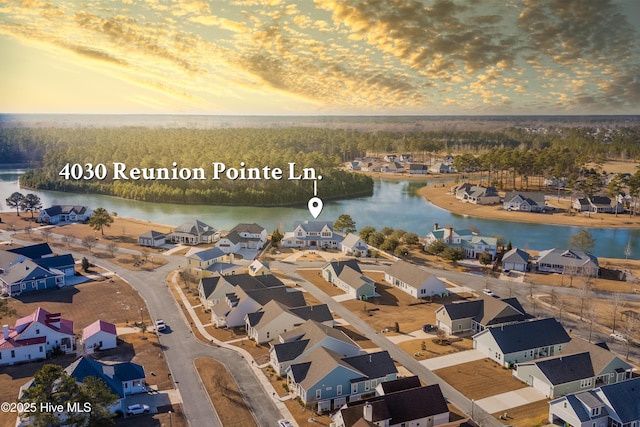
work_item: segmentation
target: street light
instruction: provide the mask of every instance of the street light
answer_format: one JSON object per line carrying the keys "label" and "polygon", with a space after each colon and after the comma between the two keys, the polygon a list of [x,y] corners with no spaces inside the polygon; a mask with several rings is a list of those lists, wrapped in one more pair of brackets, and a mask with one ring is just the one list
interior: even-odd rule
{"label": "street light", "polygon": [[172,412],[170,409],[168,412],[170,419],[170,427],[172,427]]}
{"label": "street light", "polygon": [[141,320],[141,325],[145,324],[144,323],[143,316],[143,308],[140,308]]}

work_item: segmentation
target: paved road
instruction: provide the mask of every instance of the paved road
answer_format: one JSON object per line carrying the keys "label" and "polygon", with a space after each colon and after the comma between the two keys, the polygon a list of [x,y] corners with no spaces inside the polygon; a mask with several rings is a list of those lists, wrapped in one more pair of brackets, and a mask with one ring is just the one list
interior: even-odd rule
{"label": "paved road", "polygon": [[[83,254],[71,252],[76,259],[80,259],[85,255],[90,262],[104,267],[115,272],[137,290],[145,301],[152,319],[163,318],[170,328],[170,333],[160,334],[160,341],[164,348],[164,353],[174,381],[181,394],[184,412],[190,426],[222,426],[201,383],[193,363],[198,357],[211,357],[225,365],[232,375],[245,398],[248,406],[253,411],[258,425],[263,426],[273,426],[282,416],[271,399],[254,376],[248,362],[234,351],[201,343],[193,335],[179,307],[167,287],[167,275],[185,262],[184,257],[153,255],[167,259],[169,263],[152,271],[131,271],[120,267],[107,261]],[[0,233],[0,240],[9,240],[9,233]],[[32,243],[12,240],[17,243],[27,245]]]}

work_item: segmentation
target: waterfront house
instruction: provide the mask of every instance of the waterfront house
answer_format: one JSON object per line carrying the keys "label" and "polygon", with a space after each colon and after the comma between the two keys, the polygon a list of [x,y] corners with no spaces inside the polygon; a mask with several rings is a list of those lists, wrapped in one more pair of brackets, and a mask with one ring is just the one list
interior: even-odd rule
{"label": "waterfront house", "polygon": [[466,258],[477,259],[481,253],[490,253],[492,261],[496,258],[497,250],[497,238],[491,237],[478,236],[474,235],[469,239],[462,240],[460,245],[464,252]]}
{"label": "waterfront house", "polygon": [[287,369],[291,364],[300,359],[319,347],[324,347],[345,356],[353,356],[361,354],[362,352],[359,346],[341,330],[331,327],[311,319],[305,322],[300,326],[280,334],[275,342],[271,342],[269,351],[270,359],[270,364],[275,371],[280,375],[285,375]]}
{"label": "waterfront house", "polygon": [[576,427],[631,427],[640,425],[640,377],[630,380],[602,386],[592,390],[579,392],[556,399],[549,402],[549,422],[554,425],[568,425]]}
{"label": "waterfront house", "polygon": [[63,222],[80,222],[87,221],[92,216],[93,210],[86,206],[72,205],[54,205],[49,208],[41,210],[36,221],[39,223],[52,224],[57,224]]}
{"label": "waterfront house", "polygon": [[75,351],[75,338],[73,328],[73,321],[61,318],[60,313],[51,313],[39,307],[30,315],[18,319],[13,327],[3,325],[2,337],[0,341],[0,365],[12,365],[18,363],[47,358],[54,351],[60,351],[67,354]]}
{"label": "waterfront house", "polygon": [[533,212],[544,212],[546,209],[546,202],[544,193],[530,192],[522,192],[512,191],[505,194],[503,205],[504,210],[512,211]]}
{"label": "waterfront house", "polygon": [[415,298],[422,298],[431,297],[437,295],[449,295],[445,283],[436,277],[415,265],[403,260],[399,260],[389,267],[385,273],[385,281],[390,284]]}
{"label": "waterfront house", "polygon": [[513,375],[530,386],[540,391],[549,398],[554,398],[568,394],[583,391],[604,385],[632,379],[633,366],[614,354],[604,347],[590,343],[583,339],[574,337],[570,342],[565,345],[560,354],[550,357],[516,364],[513,371]]}
{"label": "waterfront house", "polygon": [[352,259],[344,261],[332,261],[326,264],[322,268],[322,275],[324,279],[341,289],[348,295],[354,298],[361,299],[366,299],[376,295],[375,288],[375,281],[365,276],[362,272],[357,261]]}
{"label": "waterfront house", "polygon": [[255,223],[250,224],[246,223],[240,223],[231,229],[230,232],[219,240],[216,246],[218,247],[226,253],[236,253],[243,249],[257,250],[263,247],[267,240],[267,232],[265,228]]}
{"label": "waterfront house", "polygon": [[325,221],[312,221],[306,220],[304,221],[295,221],[293,232],[286,232],[282,240],[283,247],[290,247],[310,249],[330,248],[337,249],[344,238],[333,231],[333,223]]}
{"label": "waterfront house", "polygon": [[366,257],[368,253],[368,245],[357,234],[349,233],[340,244],[341,251],[346,254],[355,256],[360,257]]}
{"label": "waterfront house", "polygon": [[311,319],[326,326],[333,327],[333,317],[327,305],[323,304],[312,306],[304,306],[292,308],[286,306],[278,301],[272,300],[257,311],[252,313],[248,313],[245,317],[245,325],[248,338],[253,340],[257,343],[262,344],[275,339],[281,334],[301,325],[306,321]]}
{"label": "waterfront house", "polygon": [[476,333],[490,327],[496,327],[526,321],[533,317],[526,313],[524,309],[516,298],[509,298],[499,299],[491,297],[481,296],[479,300],[455,302],[443,305],[436,310],[436,326],[449,334],[469,332]]}
{"label": "waterfront house", "polygon": [[502,262],[502,267],[503,271],[513,270],[522,272],[526,272],[528,269],[530,255],[526,252],[516,247],[508,251],[503,255]]}
{"label": "waterfront house", "polygon": [[463,184],[458,187],[455,193],[456,198],[461,201],[474,204],[485,205],[499,203],[500,199],[498,191],[495,187],[487,187],[479,185]]}
{"label": "waterfront house", "polygon": [[612,200],[611,198],[604,196],[591,196],[593,197],[579,198],[574,200],[572,205],[574,209],[580,212],[603,213],[623,213],[624,208],[621,202],[617,198]]}
{"label": "waterfront house", "polygon": [[418,163],[410,163],[408,166],[408,170],[407,170],[410,175],[427,175],[428,173],[428,169],[427,165]]}
{"label": "waterfront house", "polygon": [[599,273],[599,265],[597,257],[579,250],[565,250],[553,248],[539,252],[536,263],[538,272],[549,272],[574,275],[589,276],[597,276]]}
{"label": "waterfront house", "polygon": [[174,243],[184,244],[188,245],[209,244],[213,243],[219,240],[220,236],[220,232],[212,227],[203,222],[196,219],[196,220],[185,223],[174,229],[173,231],[169,236],[169,240]]}
{"label": "waterfront house", "polygon": [[443,163],[435,163],[429,168],[429,172],[433,173],[444,174],[455,173],[456,169],[451,165]]}
{"label": "waterfront house", "polygon": [[116,327],[114,324],[100,320],[98,320],[83,329],[82,338],[83,346],[87,354],[91,354],[96,350],[104,350],[118,347],[117,346],[117,336]]}
{"label": "waterfront house", "polygon": [[554,317],[494,327],[487,328],[473,336],[474,348],[504,367],[509,367],[516,363],[551,356],[558,354],[571,339],[561,324]]}
{"label": "waterfront house", "polygon": [[349,401],[368,399],[375,396],[375,388],[379,383],[396,379],[398,371],[392,359],[387,351],[383,351],[347,357],[330,349],[323,347],[319,347],[289,366],[286,371],[288,388],[294,397],[299,397],[304,405],[315,405],[319,413],[336,410]]}
{"label": "waterfront house", "polygon": [[138,244],[142,246],[153,247],[159,247],[163,246],[166,242],[167,237],[166,233],[159,232],[157,231],[151,230],[146,232],[139,235],[138,238]]}
{"label": "waterfront house", "polygon": [[454,230],[454,227],[439,228],[438,224],[436,223],[433,230],[428,233],[425,237],[425,250],[428,250],[428,248],[434,241],[438,240],[443,242],[449,246],[460,246],[463,240],[471,240],[474,234],[471,230],[464,229],[462,230]]}

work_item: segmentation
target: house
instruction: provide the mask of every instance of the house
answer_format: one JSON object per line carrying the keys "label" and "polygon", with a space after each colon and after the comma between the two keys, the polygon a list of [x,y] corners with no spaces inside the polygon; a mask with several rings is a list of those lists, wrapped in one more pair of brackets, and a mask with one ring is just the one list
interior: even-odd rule
{"label": "house", "polygon": [[549,421],[555,425],[570,425],[576,427],[607,427],[611,426],[630,427],[640,425],[640,377],[630,380],[602,386],[592,390],[575,393],[553,400],[549,404]]}
{"label": "house", "polygon": [[36,221],[39,223],[53,224],[57,224],[61,222],[78,222],[87,221],[92,216],[93,212],[91,208],[84,206],[54,205],[49,208],[40,211]]}
{"label": "house", "polygon": [[167,237],[166,233],[164,233],[157,231],[151,230],[146,232],[139,235],[138,238],[138,244],[142,246],[153,247],[159,247],[163,246],[166,242]]}
{"label": "house", "polygon": [[247,290],[262,289],[276,287],[284,287],[285,285],[276,277],[270,274],[264,275],[236,274],[223,276],[217,273],[210,277],[202,277],[198,284],[199,299],[205,309],[210,310],[212,306],[220,301],[225,299],[226,295],[233,292],[236,286],[240,286],[243,289]]}
{"label": "house", "polygon": [[443,163],[435,163],[429,168],[429,172],[443,174],[456,173],[456,170],[452,165]]}
{"label": "house", "polygon": [[561,324],[554,317],[494,327],[487,328],[473,336],[474,348],[502,366],[509,367],[515,363],[557,355],[571,339]]}
{"label": "house", "polygon": [[323,347],[318,347],[299,360],[289,366],[286,371],[288,388],[294,397],[299,397],[304,405],[316,405],[319,413],[337,409],[349,401],[365,399],[375,396],[375,388],[379,383],[396,379],[398,371],[392,359],[387,351],[383,351],[347,357],[330,349]]}
{"label": "house", "polygon": [[377,386],[376,391],[383,385],[390,383],[405,382],[405,380],[417,380],[417,386],[404,388],[391,392],[382,393],[378,396],[346,403],[333,416],[335,427],[354,427],[361,419],[372,425],[397,426],[403,425],[420,426],[439,426],[449,422],[449,409],[446,401],[438,384],[421,386],[417,377],[407,377],[382,383]]}
{"label": "house", "polygon": [[65,277],[73,277],[75,274],[75,261],[71,254],[65,254],[49,257],[36,259],[32,260],[41,267],[57,274],[58,270],[63,273]]}
{"label": "house", "polygon": [[[234,255],[225,253],[218,247],[201,250],[196,250],[190,251],[186,254],[187,262],[187,267],[198,271],[204,276],[211,275],[214,271],[218,271],[215,264],[227,263],[232,264],[234,260]],[[205,274],[206,270],[210,274]]]}
{"label": "house", "polygon": [[96,350],[104,350],[118,347],[117,346],[117,336],[116,327],[114,324],[100,320],[98,320],[83,329],[82,336],[82,340],[85,351],[89,354],[91,354]]}
{"label": "house", "polygon": [[549,398],[553,398],[590,389],[604,385],[627,380],[632,378],[633,365],[629,364],[607,349],[598,345],[590,343],[580,338],[574,338],[565,345],[560,354],[554,356],[533,361],[517,363],[514,368],[513,375],[530,386],[540,391]]}
{"label": "house", "polygon": [[352,260],[343,261],[332,261],[326,264],[322,268],[322,275],[324,279],[341,289],[348,295],[358,299],[366,299],[375,296],[375,281],[365,276],[362,272],[356,260]]}
{"label": "house", "polygon": [[245,326],[245,315],[258,311],[269,302],[273,300],[278,302],[287,307],[299,307],[305,305],[303,293],[297,290],[285,287],[274,287],[250,290],[246,290],[241,286],[235,286],[232,292],[226,294],[224,298],[211,306],[212,321],[217,328],[231,328]]}
{"label": "house", "polygon": [[504,210],[512,211],[533,212],[545,212],[546,208],[546,202],[544,193],[530,192],[518,192],[512,191],[505,194],[503,205]]}
{"label": "house", "polygon": [[267,274],[271,274],[271,272],[269,268],[268,263],[260,261],[261,260],[255,259],[248,267],[248,274],[252,276],[259,276]]}
{"label": "house", "polygon": [[[33,260],[25,256],[8,251],[0,250],[0,294],[14,297],[25,293],[55,288],[56,289],[66,286],[65,276],[65,272],[69,272],[68,267],[69,257],[64,257],[59,260],[54,260],[51,264],[56,265],[57,261],[62,261],[64,272],[55,268],[46,268],[48,258],[42,258]],[[45,267],[42,266],[38,263],[42,263]]]}
{"label": "house", "polygon": [[291,247],[312,249],[323,248],[332,248],[337,249],[344,238],[342,236],[334,232],[332,223],[323,221],[311,221],[307,220],[303,221],[295,221],[293,232],[286,232],[282,240],[283,247]]}
{"label": "house", "polygon": [[229,233],[218,241],[217,246],[226,253],[236,253],[242,249],[249,249],[256,250],[261,249],[267,240],[267,232],[265,228],[255,223],[250,224],[244,223],[240,223],[231,229]]}
{"label": "house", "polygon": [[513,270],[517,271],[526,272],[528,269],[530,255],[526,252],[516,247],[508,251],[503,255],[502,262],[502,267],[503,271]]}
{"label": "house", "polygon": [[454,161],[454,156],[450,155],[448,155],[444,157],[443,162],[446,165],[453,165]]}
{"label": "house", "polygon": [[271,343],[269,352],[270,358],[270,364],[275,371],[280,375],[285,375],[287,368],[293,363],[318,348],[323,347],[330,349],[344,356],[354,356],[362,353],[360,347],[341,330],[329,327],[314,320],[310,319],[294,329],[280,334],[275,342]]}
{"label": "house", "polygon": [[536,264],[538,271],[587,276],[597,276],[599,273],[599,265],[597,257],[579,250],[565,250],[553,248],[539,252]]}
{"label": "house", "polygon": [[406,171],[404,167],[401,163],[397,162],[390,162],[382,165],[380,169],[380,172],[387,173],[398,173]]}
{"label": "house", "polygon": [[75,349],[75,338],[73,330],[73,321],[63,319],[59,313],[52,314],[41,308],[37,308],[31,315],[18,319],[12,328],[7,325],[3,325],[2,337],[0,341],[0,365],[12,365],[17,363],[43,359],[47,358],[51,353],[58,350],[67,354],[72,353]]}
{"label": "house", "polygon": [[591,196],[593,197],[579,198],[574,200],[572,206],[575,209],[580,212],[603,213],[623,213],[624,208],[620,200],[617,199],[613,200],[611,198],[604,196]]}
{"label": "house", "polygon": [[532,318],[523,308],[516,298],[508,298],[500,299],[482,296],[480,299],[471,301],[462,301],[445,304],[440,307],[436,310],[436,326],[450,334],[464,333],[469,331],[476,333],[490,327],[496,327],[526,321]]}
{"label": "house", "polygon": [[334,322],[330,310],[326,304],[322,304],[314,306],[306,306],[290,308],[279,302],[275,301],[270,301],[259,310],[253,313],[248,313],[245,317],[245,325],[248,338],[254,340],[257,344],[262,344],[275,339],[281,334],[301,325],[306,321],[311,319],[321,324],[332,327]]}
{"label": "house", "polygon": [[398,156],[395,154],[388,154],[384,156],[384,161],[387,162],[394,162],[398,161]]}
{"label": "house", "polygon": [[485,205],[499,203],[500,199],[498,191],[495,187],[487,187],[479,185],[464,184],[464,185],[459,186],[455,194],[456,198],[461,201],[474,204]]}
{"label": "house", "polygon": [[371,162],[373,163],[368,163],[365,167],[364,164],[361,168],[362,171],[369,172],[381,172],[384,167],[385,167],[385,163],[381,162]]}
{"label": "house", "polygon": [[55,256],[49,244],[47,243],[41,243],[17,248],[9,249],[8,252],[20,255],[33,260],[38,259],[51,257]]}
{"label": "house", "polygon": [[358,257],[366,257],[368,253],[368,245],[357,234],[349,233],[340,244],[340,248],[342,252],[351,255]]}
{"label": "house", "polygon": [[439,240],[450,246],[454,246],[461,245],[463,240],[470,240],[473,236],[473,232],[467,229],[461,230],[454,230],[454,227],[439,228],[438,224],[436,223],[433,230],[428,233],[425,237],[425,251],[434,241]]}
{"label": "house", "polygon": [[427,165],[423,164],[415,163],[410,163],[408,166],[408,173],[411,175],[427,175],[428,173],[428,169]]}
{"label": "house", "polygon": [[357,171],[361,170],[362,166],[362,162],[357,160],[355,161],[351,161],[346,163],[346,166],[348,170]]}
{"label": "house", "polygon": [[413,155],[411,154],[403,153],[405,154],[400,154],[399,159],[400,162],[404,163],[408,163],[413,161]]}
{"label": "house", "polygon": [[436,277],[415,265],[403,260],[399,260],[389,267],[385,274],[385,281],[415,298],[422,298],[431,297],[435,295],[448,295],[445,283]]}
{"label": "house", "polygon": [[470,239],[461,241],[461,246],[465,253],[465,257],[475,259],[479,257],[479,255],[486,252],[490,254],[493,261],[496,257],[497,251],[497,238],[491,237],[478,236],[474,235]]}
{"label": "house", "polygon": [[220,236],[220,232],[212,227],[196,219],[197,220],[185,223],[174,229],[172,233],[169,236],[169,240],[174,243],[184,244],[188,245],[209,244],[213,243],[219,240]]}

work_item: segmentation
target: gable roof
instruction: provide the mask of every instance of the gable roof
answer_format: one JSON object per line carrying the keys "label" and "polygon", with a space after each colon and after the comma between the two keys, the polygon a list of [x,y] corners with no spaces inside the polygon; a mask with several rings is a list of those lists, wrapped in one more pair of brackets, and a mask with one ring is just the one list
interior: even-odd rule
{"label": "gable roof", "polygon": [[[361,238],[356,234],[350,233],[343,239],[342,244],[342,246],[350,248],[365,249],[369,248],[368,247]],[[360,243],[364,243],[364,245],[362,244],[357,244]]]}
{"label": "gable roof", "polygon": [[81,215],[85,213],[89,209],[85,206],[75,205],[76,206],[70,205],[54,205],[49,208],[42,210],[50,217],[57,216],[61,214],[70,214],[74,212]]}
{"label": "gable roof", "polygon": [[418,288],[425,282],[431,278],[431,274],[415,265],[403,260],[398,260],[388,268],[387,274],[400,280],[410,286]]}
{"label": "gable roof", "polygon": [[51,248],[48,243],[41,243],[17,248],[9,249],[8,252],[17,254],[22,255],[33,260],[53,255],[53,252]]}
{"label": "gable roof", "polygon": [[211,248],[194,252],[189,255],[189,258],[194,258],[198,259],[202,261],[206,261],[219,258],[228,255],[217,247]]}
{"label": "gable roof", "polygon": [[505,202],[510,202],[515,198],[519,196],[522,200],[527,202],[531,206],[545,206],[545,197],[544,193],[538,192],[529,192],[515,191],[506,192],[504,199]]}
{"label": "gable roof", "polygon": [[334,370],[340,367],[352,371],[354,377],[359,377],[361,373],[352,367],[343,362],[341,354],[327,348],[320,346],[315,349],[308,354],[300,361],[291,365],[287,371],[290,372],[295,382],[300,385],[305,389],[308,389]]}
{"label": "gable roof", "polygon": [[328,227],[333,233],[333,223],[326,221],[312,221],[307,220],[303,221],[294,221],[294,230],[300,226],[304,230],[307,232],[320,232],[324,227]]}
{"label": "gable roof", "polygon": [[627,368],[632,368],[632,366],[618,357],[615,353],[611,352],[605,345],[603,348],[602,344],[594,344],[575,336],[571,341],[564,346],[562,350],[562,354],[570,355],[568,354],[587,352],[590,354],[591,362],[596,375],[598,374],[615,359],[619,359],[629,367]]}
{"label": "gable roof", "polygon": [[65,267],[71,267],[75,265],[75,262],[71,254],[65,254],[63,255],[54,256],[43,258],[35,259],[34,262],[40,266],[46,269],[53,269]]}
{"label": "gable roof", "polygon": [[518,264],[527,264],[529,260],[530,255],[526,252],[516,247],[515,247],[505,253],[502,259],[502,263],[508,262]]}
{"label": "gable roof", "polygon": [[555,318],[547,318],[486,329],[475,335],[474,338],[486,333],[491,334],[503,353],[507,354],[525,350],[560,344],[569,342],[570,338],[562,325]]}
{"label": "gable roof", "polygon": [[118,395],[120,398],[124,398],[125,394],[122,382],[127,381],[145,378],[144,368],[140,365],[131,362],[127,362],[110,365],[99,362],[83,356],[75,361],[64,370],[78,382],[82,383],[86,377],[92,376],[100,379],[104,381],[114,394]]}
{"label": "gable roof", "polygon": [[111,323],[102,320],[98,320],[83,329],[82,338],[84,340],[98,332],[102,331],[113,335],[117,334],[115,325]]}
{"label": "gable roof", "polygon": [[153,230],[149,230],[149,231],[143,233],[139,235],[139,238],[150,238],[156,240],[154,239],[166,238],[166,233],[161,232]]}
{"label": "gable roof", "polygon": [[214,228],[203,222],[196,219],[196,220],[184,223],[181,225],[175,228],[173,232],[180,233],[184,233],[194,235],[208,235],[213,234],[217,231]]}
{"label": "gable roof", "polygon": [[362,272],[356,259],[350,259],[348,260],[343,260],[341,261],[333,260],[326,264],[321,268],[324,270],[330,267],[332,268],[337,276],[341,276],[340,275],[345,267],[349,267],[362,275]]}
{"label": "gable roof", "polygon": [[319,304],[319,305],[290,308],[289,311],[304,320],[313,320],[317,322],[321,323],[333,320],[333,317],[329,308],[326,304]]}
{"label": "gable roof", "polygon": [[625,424],[634,421],[640,420],[640,378],[633,379],[603,386],[596,390],[597,395],[605,397],[608,402],[615,411],[622,423]]}
{"label": "gable roof", "polygon": [[252,234],[260,234],[266,229],[256,223],[249,224],[247,223],[240,223],[233,227],[230,231],[240,233],[244,232]]}
{"label": "gable roof", "polygon": [[456,302],[443,305],[451,320],[456,320],[470,318],[482,325],[487,326],[494,324],[511,322],[516,321],[523,321],[532,318],[525,311],[517,299],[513,298],[496,299],[491,297],[482,296],[477,300]]}
{"label": "gable roof", "polygon": [[382,389],[382,394],[388,394],[412,388],[421,387],[421,383],[419,377],[415,376],[408,377],[398,378],[394,380],[384,382],[378,385]]}
{"label": "gable roof", "polygon": [[595,374],[590,356],[588,352],[548,358],[534,362],[552,385],[558,385],[593,377]]}
{"label": "gable roof", "polygon": [[558,265],[570,267],[582,267],[591,263],[596,267],[599,266],[597,257],[579,250],[571,250],[569,249],[565,250],[553,248],[539,252],[538,261],[539,265],[541,263],[553,265]]}
{"label": "gable roof", "polygon": [[393,360],[387,351],[380,351],[378,352],[370,353],[343,358],[342,361],[362,373],[366,378],[380,378],[390,374],[398,372]]}

